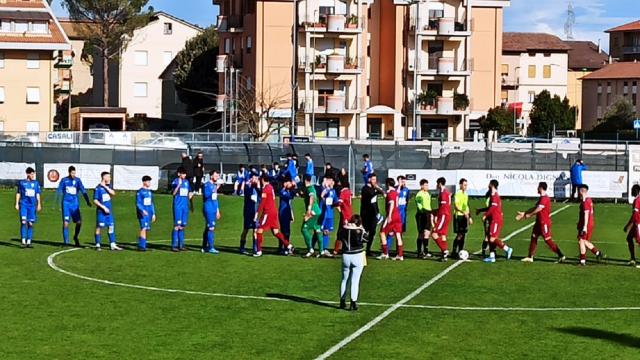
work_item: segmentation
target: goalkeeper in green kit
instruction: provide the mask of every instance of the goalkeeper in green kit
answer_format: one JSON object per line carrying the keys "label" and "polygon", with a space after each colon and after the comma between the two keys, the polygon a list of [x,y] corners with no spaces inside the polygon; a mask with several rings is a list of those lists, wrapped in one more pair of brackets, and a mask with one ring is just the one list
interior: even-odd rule
{"label": "goalkeeper in green kit", "polygon": [[[319,218],[321,213],[321,210],[318,204],[318,196],[314,186],[311,181],[311,176],[305,174],[304,179],[305,190],[303,195],[305,206],[305,210],[304,223],[303,221],[301,232],[308,249],[308,253],[304,257],[308,258],[314,255],[313,240],[313,236],[318,236],[321,230],[319,222]],[[318,243],[320,247],[320,254],[324,250],[322,239]]]}

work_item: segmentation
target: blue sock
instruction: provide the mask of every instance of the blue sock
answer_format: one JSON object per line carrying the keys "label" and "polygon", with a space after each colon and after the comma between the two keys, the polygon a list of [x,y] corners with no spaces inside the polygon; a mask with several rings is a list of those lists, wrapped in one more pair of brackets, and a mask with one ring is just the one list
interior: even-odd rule
{"label": "blue sock", "polygon": [[69,231],[68,227],[63,226],[63,232],[62,230],[63,236],[63,240],[64,244],[68,244],[69,242]]}
{"label": "blue sock", "polygon": [[184,238],[185,240],[184,233],[184,229],[182,229],[178,231],[179,245],[180,248],[184,248]]}
{"label": "blue sock", "polygon": [[208,239],[207,237],[208,244],[208,248],[210,249],[214,249],[215,234],[214,231],[210,230],[208,232]]}
{"label": "blue sock", "polygon": [[389,250],[391,250],[393,247],[394,239],[395,235],[393,236],[388,236],[387,239],[387,245]]}
{"label": "blue sock", "polygon": [[175,228],[172,232],[172,248],[174,248],[174,249],[178,247],[178,230],[175,230]]}
{"label": "blue sock", "polygon": [[138,247],[141,249],[146,249],[146,238],[140,237],[139,238],[138,243]]}
{"label": "blue sock", "polygon": [[28,227],[27,225],[27,238],[28,240],[32,240],[33,238],[33,227],[29,225]]}
{"label": "blue sock", "polygon": [[115,243],[116,241],[115,236],[115,232],[109,232],[108,234],[109,242],[111,243]]}
{"label": "blue sock", "polygon": [[27,225],[21,223],[20,230],[21,238],[22,240],[26,240],[27,236]]}
{"label": "blue sock", "polygon": [[95,234],[95,244],[98,245],[101,243],[101,234]]}
{"label": "blue sock", "polygon": [[330,240],[329,234],[323,234],[323,245],[324,249],[328,249],[329,243],[329,238]]}

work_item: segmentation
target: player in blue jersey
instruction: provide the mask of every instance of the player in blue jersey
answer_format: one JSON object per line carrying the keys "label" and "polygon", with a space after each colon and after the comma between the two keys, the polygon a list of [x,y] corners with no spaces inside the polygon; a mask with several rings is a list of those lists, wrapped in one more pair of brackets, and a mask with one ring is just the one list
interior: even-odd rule
{"label": "player in blue jersey", "polygon": [[255,220],[258,207],[261,196],[259,189],[258,172],[251,172],[248,177],[248,181],[245,185],[244,201],[243,208],[243,217],[244,223],[243,230],[240,237],[240,253],[246,255],[250,254],[246,250],[246,238],[249,230],[253,230],[254,246],[255,249],[255,232],[257,225]]}
{"label": "player in blue jersey", "polygon": [[108,230],[108,236],[111,250],[118,251],[122,249],[116,245],[115,230],[115,224],[112,209],[112,197],[115,196],[115,192],[111,187],[111,176],[109,172],[101,172],[101,181],[95,189],[94,194],[93,201],[96,206],[96,218],[95,241],[96,250],[101,251],[101,229],[106,227]]}
{"label": "player in blue jersey", "polygon": [[138,251],[147,251],[147,231],[151,231],[151,223],[156,223],[156,214],[153,199],[153,194],[151,188],[151,177],[147,175],[142,177],[142,187],[137,191],[136,198],[136,211],[139,222],[140,229],[138,241]]}
{"label": "player in blue jersey", "polygon": [[81,215],[79,205],[78,194],[82,194],[87,206],[92,207],[91,202],[81,180],[76,177],[76,169],[73,165],[68,168],[68,176],[60,180],[57,191],[57,195],[62,197],[61,202],[63,225],[62,234],[63,232],[63,242],[65,246],[69,244],[69,227],[71,220],[75,224],[74,239],[75,246],[80,247],[79,238],[78,239],[81,229]]}
{"label": "player in blue jersey", "polygon": [[203,253],[207,252],[213,254],[217,254],[220,252],[214,248],[215,240],[215,232],[216,222],[220,219],[221,215],[218,198],[218,190],[221,184],[219,184],[220,175],[218,171],[214,170],[209,173],[209,181],[205,182],[202,193],[203,199],[203,213],[205,220],[205,227],[203,233],[202,251]]}
{"label": "player in blue jersey", "polygon": [[374,169],[373,164],[368,154],[364,154],[362,158],[363,158],[363,167],[361,171],[363,175],[363,182],[366,186],[369,180],[369,177],[374,173]]}
{"label": "player in blue jersey", "polygon": [[295,155],[291,154],[287,154],[286,174],[295,182],[297,183],[301,180],[300,179],[298,175],[297,164],[296,165]]}
{"label": "player in blue jersey", "polygon": [[248,179],[248,175],[249,175],[244,165],[240,164],[238,169],[235,180],[234,185],[234,195],[243,195],[245,185]]}
{"label": "player in blue jersey", "polygon": [[[292,201],[295,197],[297,192],[296,185],[290,178],[286,177],[279,192],[279,197],[280,197],[278,214],[280,227],[282,233],[286,239],[290,239],[291,233],[291,225],[294,221],[294,217],[292,205]],[[285,254],[286,249],[280,245],[279,248],[281,254]]]}
{"label": "player in blue jersey", "polygon": [[330,237],[330,233],[334,231],[334,207],[338,206],[338,197],[334,188],[335,182],[334,178],[326,175],[323,180],[324,188],[321,194],[321,209],[322,211],[320,219],[321,230],[323,236],[321,250],[317,256],[320,257],[333,257],[332,253],[328,251]]}
{"label": "player in blue jersey", "polygon": [[312,179],[312,183],[315,183],[316,179],[315,178],[315,172],[313,159],[309,153],[305,153],[304,157],[306,161],[305,170],[305,174],[303,175],[310,175]]}
{"label": "player in blue jersey", "polygon": [[42,208],[41,199],[41,193],[39,184],[36,180],[36,174],[34,169],[29,166],[26,170],[26,179],[19,181],[17,188],[15,206],[19,213],[21,226],[20,225],[21,243],[23,248],[32,248],[33,231],[33,227],[37,220],[37,212],[40,212]]}
{"label": "player in blue jersey", "polygon": [[172,251],[185,251],[184,238],[185,240],[184,230],[188,223],[188,215],[190,210],[193,211],[192,199],[193,194],[190,182],[187,178],[187,172],[185,168],[179,167],[177,171],[177,178],[174,179],[171,185],[173,200],[173,211],[174,227],[172,233]]}

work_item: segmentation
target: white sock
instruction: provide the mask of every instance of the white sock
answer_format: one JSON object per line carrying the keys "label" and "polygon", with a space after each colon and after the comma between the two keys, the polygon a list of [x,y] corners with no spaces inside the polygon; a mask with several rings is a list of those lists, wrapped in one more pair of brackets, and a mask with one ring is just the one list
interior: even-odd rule
{"label": "white sock", "polygon": [[21,239],[21,243],[24,245],[26,245],[26,239]]}
{"label": "white sock", "polygon": [[495,252],[491,252],[490,254],[490,258],[495,259],[496,255]]}
{"label": "white sock", "polygon": [[503,249],[505,252],[509,250],[509,247],[506,245],[504,245]]}

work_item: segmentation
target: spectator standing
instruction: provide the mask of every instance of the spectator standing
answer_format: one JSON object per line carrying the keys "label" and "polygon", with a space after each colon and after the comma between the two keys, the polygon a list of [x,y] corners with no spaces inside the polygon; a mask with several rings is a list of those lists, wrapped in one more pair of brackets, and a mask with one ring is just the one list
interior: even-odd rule
{"label": "spectator standing", "polygon": [[577,159],[570,169],[571,191],[571,197],[570,195],[571,200],[575,200],[573,199],[578,197],[577,196],[580,187],[583,183],[582,172],[588,168],[584,163],[582,159]]}
{"label": "spectator standing", "polygon": [[313,160],[310,155],[311,154],[307,153],[304,155],[305,161],[306,159],[305,175],[309,175],[312,179],[312,183],[314,183],[315,185],[316,179],[315,180],[314,164]]}
{"label": "spectator standing", "polygon": [[363,183],[366,185],[368,182],[369,178],[374,172],[374,168],[371,160],[369,154],[364,154],[362,158],[363,158],[363,167],[361,171],[363,175]]}
{"label": "spectator standing", "polygon": [[205,172],[204,163],[204,156],[202,152],[198,152],[195,159],[193,161],[193,176],[194,192],[200,194],[200,192],[202,187],[202,183]]}

